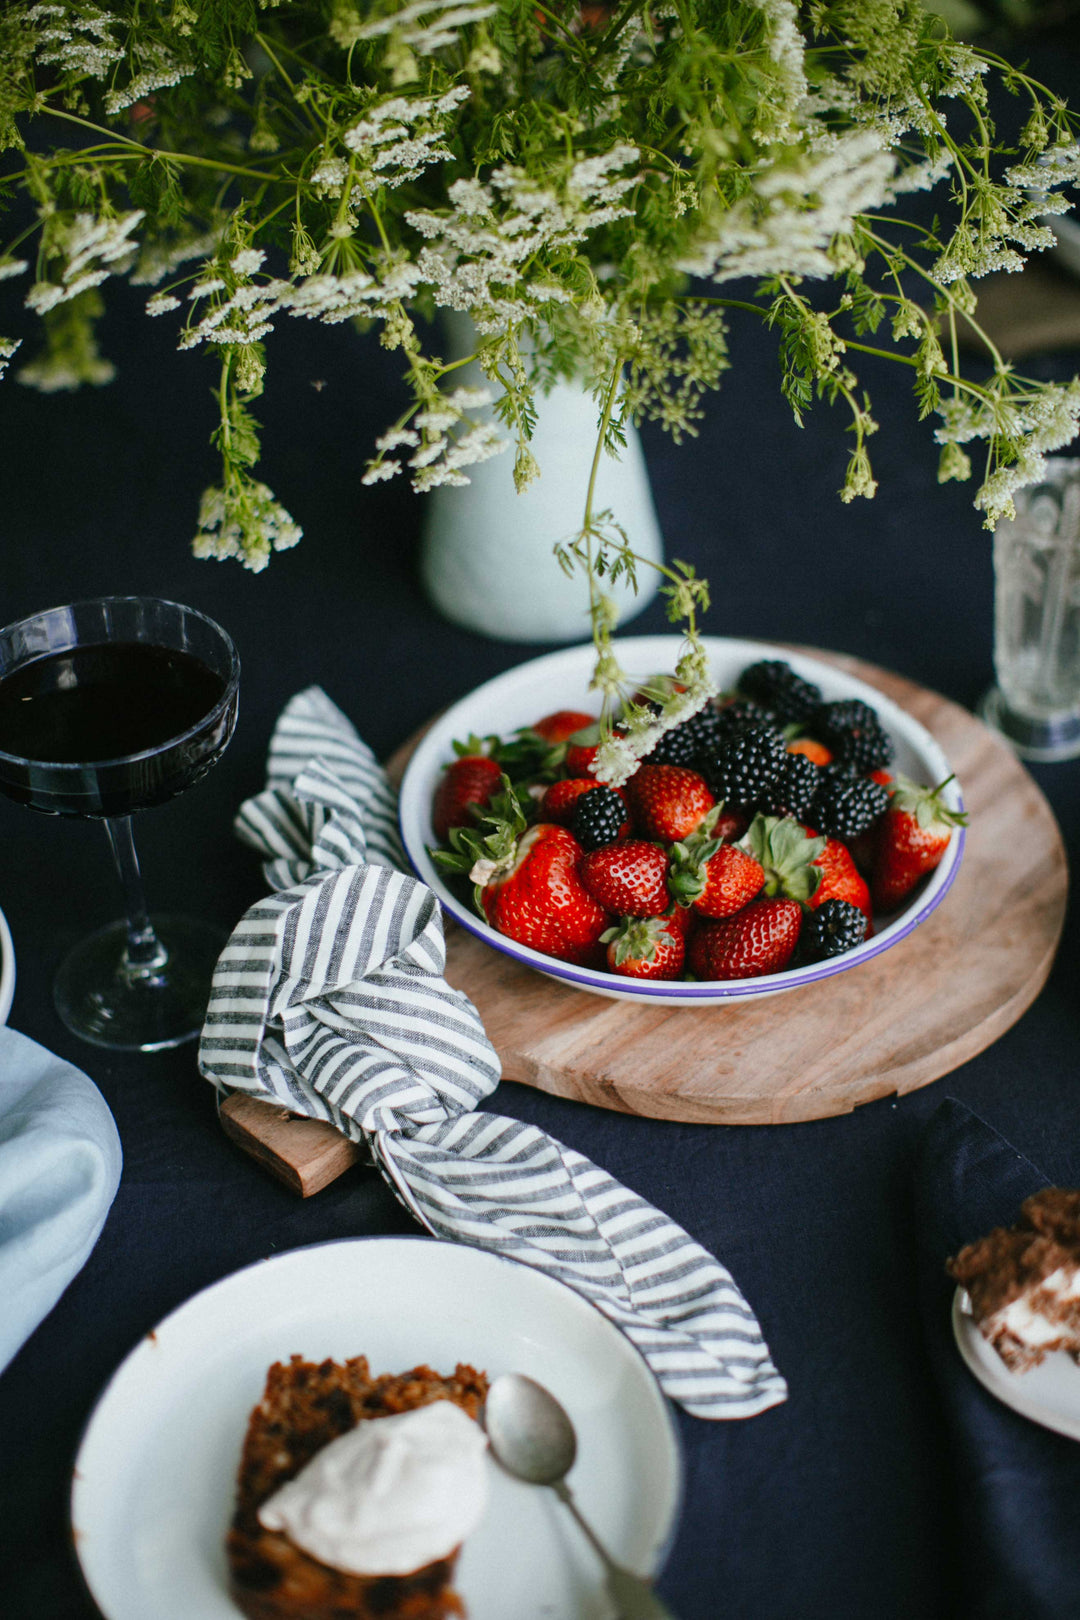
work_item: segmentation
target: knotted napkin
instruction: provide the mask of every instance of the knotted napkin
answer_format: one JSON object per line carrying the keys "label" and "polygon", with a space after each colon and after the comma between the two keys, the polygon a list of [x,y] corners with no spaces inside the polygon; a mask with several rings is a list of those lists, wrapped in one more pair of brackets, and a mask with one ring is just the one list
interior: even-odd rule
{"label": "knotted napkin", "polygon": [[500,1079],[500,1063],[471,1001],[446,983],[442,913],[433,891],[408,874],[398,832],[396,793],[351,724],[319,688],[294,696],[280,717],[270,745],[267,790],[242,805],[236,825],[239,836],[265,857],[264,874],[277,892],[252,907],[236,927],[217,965],[200,1047],[199,1070],[221,1090],[236,1089],[334,1125],[353,1141],[363,1141],[406,1207],[435,1236],[485,1247],[553,1275],[588,1298],[637,1345],[668,1395],[698,1417],[748,1418],[786,1398],[786,1385],[772,1364],[758,1324],[728,1272],[673,1222],[575,1151],[533,1126],[477,1109]]}
{"label": "knotted napkin", "polygon": [[920,1252],[920,1290],[925,1338],[949,1429],[948,1455],[955,1470],[957,1510],[962,1528],[958,1558],[965,1587],[960,1608],[967,1620],[1060,1620],[1080,1616],[1080,1442],[1032,1422],[997,1400],[966,1368],[952,1336],[950,1311],[955,1285],[945,1271],[945,1259],[997,1227],[1014,1225],[1023,1200],[1052,1181],[964,1104],[950,1097],[939,1106],[924,1129],[915,1171],[915,1209]]}
{"label": "knotted napkin", "polygon": [[87,1076],[25,1036],[0,1027],[0,1371],[57,1302],[94,1247],[116,1193],[121,1171],[121,1147],[115,1123],[104,1098]]}

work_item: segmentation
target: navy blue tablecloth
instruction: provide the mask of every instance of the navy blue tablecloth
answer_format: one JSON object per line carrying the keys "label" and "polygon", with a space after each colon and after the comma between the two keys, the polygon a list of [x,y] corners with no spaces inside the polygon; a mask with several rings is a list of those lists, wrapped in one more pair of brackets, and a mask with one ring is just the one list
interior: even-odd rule
{"label": "navy blue tablecloth", "polygon": [[[755,1309],[792,1394],[785,1404],[745,1423],[710,1424],[680,1416],[687,1472],[684,1513],[661,1588],[684,1620],[963,1620],[962,1543],[969,1478],[951,1437],[921,1323],[913,1175],[923,1125],[947,1093],[968,1103],[1059,1184],[1080,1185],[1080,933],[1070,915],[1054,971],[1033,1008],[987,1051],[924,1090],[814,1123],[769,1127],[718,1127],[651,1121],[576,1104],[504,1082],[491,1106],[543,1126],[667,1212],[727,1264]],[[233,841],[231,816],[261,784],[270,726],[286,699],[304,683],[319,682],[384,758],[434,711],[541,647],[526,648],[456,630],[433,613],[414,579],[421,503],[401,485],[360,486],[363,462],[400,395],[395,358],[348,329],[281,331],[259,413],[266,425],[265,476],[307,535],[258,577],[189,556],[199,490],[215,479],[211,362],[175,352],[165,322],[146,322],[139,299],[119,299],[104,322],[104,346],[120,363],[117,383],[89,396],[42,398],[5,381],[0,400],[5,469],[0,515],[0,623],[56,602],[102,593],[152,593],[191,603],[220,620],[236,637],[244,667],[240,723],[226,758],[196,790],[138,822],[139,848],[154,909],[194,910],[228,928],[264,890],[256,862]],[[0,1613],[8,1620],[81,1620],[93,1614],[67,1546],[66,1496],[78,1435],[104,1382],[141,1335],[197,1289],[262,1256],[327,1238],[416,1230],[378,1174],[357,1168],[310,1201],[299,1201],[224,1138],[190,1045],[168,1055],[117,1057],[75,1042],[51,1009],[50,973],[66,947],[119,910],[105,840],[97,826],[39,817],[0,800],[0,901],[15,937],[20,972],[11,1024],[87,1071],[116,1115],[126,1159],[119,1195],[91,1260],[0,1380]],[[992,569],[989,540],[965,486],[938,487],[930,424],[918,424],[905,369],[871,361],[864,370],[883,429],[871,444],[880,489],[873,503],[839,503],[847,450],[840,414],[818,406],[800,433],[779,395],[773,336],[740,324],[732,332],[733,368],[694,442],[680,447],[646,430],[646,454],[669,553],[693,563],[713,584],[708,633],[814,644],[867,658],[973,707],[991,677]],[[1034,770],[1058,818],[1072,859],[1080,853],[1080,761]],[[1028,360],[1032,374],[1065,378],[1080,368],[1078,352]],[[657,604],[633,623],[635,633],[667,628]],[[927,963],[928,995],[947,964]]]}

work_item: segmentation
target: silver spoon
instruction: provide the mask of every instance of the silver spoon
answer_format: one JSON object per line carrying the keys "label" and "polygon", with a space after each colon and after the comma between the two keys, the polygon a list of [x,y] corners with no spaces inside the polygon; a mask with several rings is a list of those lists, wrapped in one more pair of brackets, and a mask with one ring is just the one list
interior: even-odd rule
{"label": "silver spoon", "polygon": [[577,1446],[575,1430],[569,1416],[553,1395],[542,1385],[522,1374],[508,1374],[495,1378],[488,1391],[482,1417],[493,1455],[507,1472],[529,1483],[551,1486],[560,1500],[569,1508],[605,1566],[608,1589],[616,1605],[620,1620],[676,1620],[672,1613],[644,1579],[617,1563],[608,1553],[578,1508],[564,1477],[575,1461]]}

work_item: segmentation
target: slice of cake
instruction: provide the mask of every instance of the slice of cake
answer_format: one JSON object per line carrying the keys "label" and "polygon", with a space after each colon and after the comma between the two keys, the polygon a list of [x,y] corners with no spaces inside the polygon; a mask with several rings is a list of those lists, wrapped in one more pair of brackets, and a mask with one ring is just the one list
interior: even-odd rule
{"label": "slice of cake", "polygon": [[1040,1364],[1046,1355],[1064,1349],[1080,1363],[1080,1192],[1050,1187],[1027,1199],[1013,1228],[998,1228],[966,1247],[946,1265],[951,1276],[966,1290],[976,1324],[1010,1370],[1025,1371]]}
{"label": "slice of cake", "polygon": [[400,1422],[382,1428],[378,1420],[398,1419],[436,1403],[450,1402],[470,1419],[477,1419],[488,1387],[485,1375],[462,1363],[449,1378],[423,1365],[403,1373],[372,1377],[365,1357],[316,1364],[295,1356],[270,1368],[263,1397],[251,1414],[240,1463],[236,1508],[226,1543],[232,1598],[251,1620],[441,1620],[466,1612],[450,1585],[461,1540],[409,1568],[410,1548],[422,1547],[436,1521],[455,1534],[464,1522],[458,1489],[448,1509],[440,1508],[438,1497],[459,1460],[458,1477],[476,1485],[475,1436],[456,1434],[448,1413],[410,1425]]}

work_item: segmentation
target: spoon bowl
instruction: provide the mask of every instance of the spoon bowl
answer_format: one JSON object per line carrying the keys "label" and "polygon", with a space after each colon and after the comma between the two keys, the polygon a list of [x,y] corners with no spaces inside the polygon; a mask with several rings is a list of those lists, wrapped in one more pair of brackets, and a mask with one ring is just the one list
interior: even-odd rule
{"label": "spoon bowl", "polygon": [[564,1478],[574,1463],[577,1452],[576,1434],[569,1416],[553,1395],[535,1380],[519,1374],[507,1374],[496,1379],[489,1389],[484,1408],[484,1424],[493,1454],[507,1471],[528,1483],[550,1486]]}

